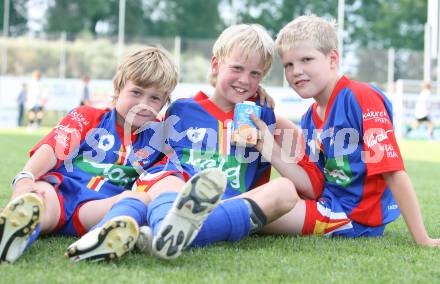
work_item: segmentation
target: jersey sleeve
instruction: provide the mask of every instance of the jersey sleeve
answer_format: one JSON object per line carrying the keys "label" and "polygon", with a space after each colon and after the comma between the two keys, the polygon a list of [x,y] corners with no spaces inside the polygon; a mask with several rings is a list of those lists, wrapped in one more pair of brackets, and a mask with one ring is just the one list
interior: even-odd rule
{"label": "jersey sleeve", "polygon": [[[303,150],[300,154],[301,158],[298,162],[298,164],[306,173],[309,178],[312,185],[313,190],[315,194],[315,197],[319,197],[321,195],[324,188],[324,180],[325,182],[324,174],[318,166],[310,157],[306,152],[311,150],[307,142],[307,135],[313,135],[309,132],[302,132],[303,146],[304,144]],[[306,114],[302,117],[301,124],[301,128],[307,130],[308,126],[306,122],[311,120],[311,109],[310,107]]]}
{"label": "jersey sleeve", "polygon": [[360,139],[363,143],[363,156],[362,158],[366,165],[367,171],[367,175],[370,176],[393,171],[403,170],[404,168],[402,157],[397,143],[394,131],[392,117],[392,109],[391,104],[385,96],[368,84],[363,83],[359,83],[351,90],[355,93],[351,105],[354,112],[356,112],[354,116],[360,126]]}
{"label": "jersey sleeve", "polygon": [[30,152],[30,157],[44,144],[48,145],[53,149],[57,159],[57,163],[56,167],[72,153],[80,144],[85,138],[88,131],[99,124],[101,118],[104,113],[108,112],[108,110],[97,109],[87,106],[82,106],[73,110],[46,135]]}
{"label": "jersey sleeve", "polygon": [[324,175],[315,163],[311,161],[308,155],[304,154],[302,158],[298,163],[299,166],[305,171],[309,178],[312,185],[313,191],[315,193],[315,197],[319,197],[321,194],[324,188]]}

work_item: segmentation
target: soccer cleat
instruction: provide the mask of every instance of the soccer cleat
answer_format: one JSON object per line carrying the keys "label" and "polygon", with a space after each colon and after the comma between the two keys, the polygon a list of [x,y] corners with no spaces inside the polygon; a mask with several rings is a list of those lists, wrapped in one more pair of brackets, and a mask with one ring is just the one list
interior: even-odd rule
{"label": "soccer cleat", "polygon": [[7,261],[5,262],[13,263],[17,258],[21,256],[28,245],[30,237],[40,223],[43,210],[43,201],[35,194],[31,193],[27,193],[16,198],[8,203],[4,209],[0,214],[0,262]]}
{"label": "soccer cleat", "polygon": [[105,223],[102,227],[96,228],[84,235],[80,239],[69,246],[65,254],[66,258],[69,258],[71,261],[76,262],[83,260],[97,261],[114,259],[120,257],[132,249],[139,235],[139,228],[137,222],[132,217],[126,216],[120,216],[112,219]]}
{"label": "soccer cleat", "polygon": [[174,259],[178,257],[183,250],[190,245],[200,229],[204,221],[210,213],[220,201],[226,187],[227,179],[224,173],[220,169],[211,168],[203,171],[192,177],[185,185],[173,204],[172,208],[163,221],[157,233],[153,236],[152,250],[155,255],[163,259]]}
{"label": "soccer cleat", "polygon": [[137,240],[135,245],[136,249],[143,253],[147,254],[152,255],[154,254],[152,250],[152,243],[153,237],[151,228],[147,226],[141,226],[139,229],[139,236]]}

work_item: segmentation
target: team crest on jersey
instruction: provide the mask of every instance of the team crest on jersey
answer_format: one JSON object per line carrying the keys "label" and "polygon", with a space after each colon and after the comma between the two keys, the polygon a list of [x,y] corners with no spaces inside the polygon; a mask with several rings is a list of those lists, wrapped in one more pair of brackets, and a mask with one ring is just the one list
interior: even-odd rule
{"label": "team crest on jersey", "polygon": [[187,130],[186,134],[188,138],[191,142],[196,143],[203,141],[203,139],[206,133],[206,128],[192,128],[192,127]]}
{"label": "team crest on jersey", "polygon": [[324,172],[327,181],[335,183],[343,187],[347,187],[351,184],[353,179],[353,175],[351,169],[350,164],[347,157],[344,156],[336,159],[334,158],[328,158],[325,165]]}
{"label": "team crest on jersey", "polygon": [[109,151],[114,145],[115,141],[115,137],[111,134],[106,134],[108,135],[103,135],[99,137],[99,139],[98,148],[104,151]]}

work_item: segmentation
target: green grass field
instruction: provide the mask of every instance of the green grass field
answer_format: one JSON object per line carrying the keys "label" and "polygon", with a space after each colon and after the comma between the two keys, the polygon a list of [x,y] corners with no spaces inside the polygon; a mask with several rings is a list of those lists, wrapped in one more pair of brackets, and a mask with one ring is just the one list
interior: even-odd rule
{"label": "green grass field", "polygon": [[[166,262],[141,254],[131,253],[114,262],[72,264],[63,257],[64,249],[76,239],[65,237],[43,237],[21,258],[14,265],[4,264],[0,265],[0,283],[230,283],[420,283],[434,283],[440,281],[440,249],[417,247],[413,242],[401,217],[400,219],[387,227],[384,237],[377,239],[330,239],[323,237],[285,237],[255,236],[237,243],[222,243],[205,249],[194,249],[184,252],[180,258],[171,262]],[[415,185],[429,235],[440,237],[440,196],[439,192],[440,146],[440,142],[408,141],[401,141],[400,146],[405,159],[406,167]],[[22,167],[27,157],[27,152],[42,136],[44,131],[30,135],[24,130],[0,130],[0,155],[3,159],[0,172],[0,208],[7,204],[10,194],[10,180]]]}

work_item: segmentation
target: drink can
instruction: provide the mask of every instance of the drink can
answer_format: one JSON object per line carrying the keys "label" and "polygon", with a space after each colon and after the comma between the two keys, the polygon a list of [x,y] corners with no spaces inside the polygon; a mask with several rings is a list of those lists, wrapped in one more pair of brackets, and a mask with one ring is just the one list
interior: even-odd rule
{"label": "drink can", "polygon": [[246,102],[236,104],[234,111],[234,116],[232,138],[232,143],[237,144],[243,146],[249,146],[251,147],[256,145],[258,138],[258,130],[256,126],[249,115],[254,114],[257,118],[261,118],[261,113],[262,107],[258,106],[253,102],[244,101]]}

